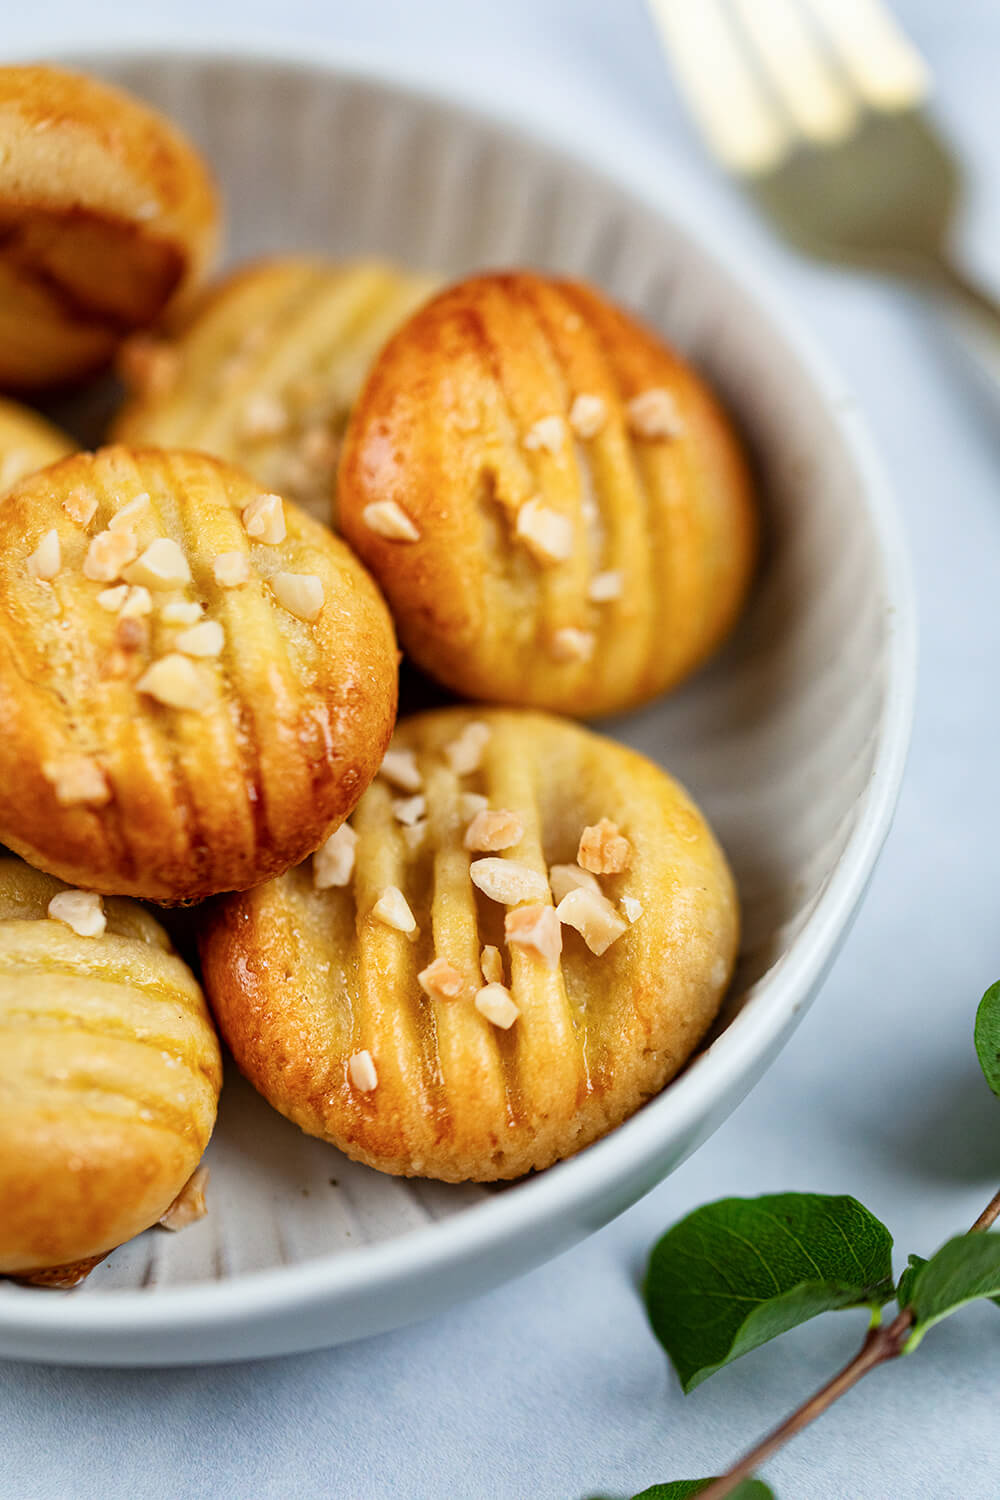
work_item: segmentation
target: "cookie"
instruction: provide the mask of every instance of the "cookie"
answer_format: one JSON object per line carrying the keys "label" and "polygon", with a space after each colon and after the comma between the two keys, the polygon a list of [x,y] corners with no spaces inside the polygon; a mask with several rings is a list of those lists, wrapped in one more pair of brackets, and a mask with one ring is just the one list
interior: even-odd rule
{"label": "cookie", "polygon": [[0,508],[0,841],[50,873],[89,889],[177,903],[251,885],[300,862],[353,807],[378,767],[395,715],[397,660],[391,620],[374,583],[342,542],[279,496],[262,492],[245,473],[205,455],[113,447],[65,459],[12,488]]}
{"label": "cookie", "polygon": [[633,751],[573,724],[529,711],[439,710],[402,722],[378,777],[346,824],[304,865],[274,881],[205,910],[200,941],[205,989],[220,1029],[242,1071],[273,1106],[304,1129],[381,1171],[455,1181],[511,1178],[571,1154],[617,1125],[665,1085],[687,1059],[716,1015],[736,954],[738,917],[733,884],[724,857],[699,811],[669,775]]}
{"label": "cookie", "polygon": [[332,523],[336,467],[346,419],[375,355],[395,328],[429,296],[435,280],[374,261],[338,265],[315,259],[283,258],[245,265],[209,290],[168,341],[138,337],[123,349],[119,367],[134,393],[116,420],[115,435],[123,442],[199,448],[245,466],[263,486],[282,493],[328,524]]}
{"label": "cookie", "polygon": [[222,1078],[220,1051],[199,986],[151,914],[134,902],[75,891],[7,856],[0,860],[0,1274],[23,1275],[45,1271],[47,1284],[69,1285],[88,1271],[91,1262],[158,1221],[192,1177],[212,1133]]}
{"label": "cookie", "polygon": [[748,473],[736,432],[704,381],[655,335],[585,284],[525,273],[476,276],[441,293],[403,326],[376,361],[348,427],[339,479],[341,529],[386,591],[404,647],[421,667],[463,696],[546,708],[581,716],[608,714],[641,704],[680,681],[710,654],[732,626],[747,589],[755,548],[755,512]]}
{"label": "cookie", "polygon": [[22,478],[71,453],[75,446],[70,438],[36,413],[16,403],[0,399],[0,494]]}
{"label": "cookie", "polygon": [[103,367],[127,332],[153,324],[171,301],[191,290],[212,257],[218,234],[219,207],[208,169],[194,148],[168,120],[132,96],[95,79],[51,66],[0,66],[0,389],[35,390],[78,380]]}

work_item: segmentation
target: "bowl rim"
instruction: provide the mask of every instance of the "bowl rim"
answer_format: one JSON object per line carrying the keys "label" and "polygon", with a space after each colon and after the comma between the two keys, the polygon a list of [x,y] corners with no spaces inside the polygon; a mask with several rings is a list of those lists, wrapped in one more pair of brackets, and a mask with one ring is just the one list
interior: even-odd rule
{"label": "bowl rim", "polygon": [[128,1335],[175,1329],[188,1318],[202,1330],[221,1329],[246,1316],[271,1317],[364,1293],[383,1292],[432,1272],[443,1273],[549,1226],[567,1212],[603,1195],[621,1176],[645,1173],[649,1182],[630,1203],[664,1179],[656,1164],[669,1140],[679,1140],[739,1088],[805,1013],[860,902],[892,822],[905,766],[915,703],[917,648],[915,593],[906,538],[894,497],[852,393],[813,338],[782,306],[777,291],[760,271],[743,263],[728,246],[709,245],[690,210],[680,212],[659,187],[671,165],[668,148],[655,176],[653,156],[646,164],[599,151],[586,159],[552,131],[499,108],[485,107],[457,85],[440,88],[422,83],[416,70],[356,48],[255,37],[199,39],[197,43],[130,39],[114,46],[69,38],[58,48],[59,58],[82,68],[121,61],[278,66],[374,85],[505,131],[518,146],[541,147],[571,170],[595,176],[639,200],[737,287],[772,326],[810,378],[858,472],[883,571],[887,625],[885,696],[873,767],[854,828],[821,895],[789,949],[761,981],[758,993],[686,1071],[634,1116],[580,1153],[463,1212],[377,1243],[213,1281],[156,1288],[101,1291],[79,1299],[39,1297],[37,1291],[8,1284],[0,1286],[0,1331],[17,1336],[60,1331],[74,1342],[87,1334]]}

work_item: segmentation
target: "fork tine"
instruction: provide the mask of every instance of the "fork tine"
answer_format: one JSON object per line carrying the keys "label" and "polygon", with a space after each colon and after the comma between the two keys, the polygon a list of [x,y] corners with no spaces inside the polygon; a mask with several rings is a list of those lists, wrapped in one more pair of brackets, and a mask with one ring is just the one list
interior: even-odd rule
{"label": "fork tine", "polygon": [[724,167],[738,173],[759,174],[778,164],[791,145],[791,134],[751,67],[738,41],[720,0],[649,0],[650,9],[673,65],[677,82],[710,148]]}
{"label": "fork tine", "polygon": [[888,111],[899,111],[916,106],[928,95],[930,83],[929,71],[921,56],[883,5],[880,0],[805,0],[824,31],[862,98],[873,108]]}
{"label": "fork tine", "polygon": [[814,32],[796,0],[732,0],[733,7],[759,64],[771,86],[801,136],[810,143],[827,146],[848,137],[857,122],[858,107],[852,91],[825,54],[821,39]]}

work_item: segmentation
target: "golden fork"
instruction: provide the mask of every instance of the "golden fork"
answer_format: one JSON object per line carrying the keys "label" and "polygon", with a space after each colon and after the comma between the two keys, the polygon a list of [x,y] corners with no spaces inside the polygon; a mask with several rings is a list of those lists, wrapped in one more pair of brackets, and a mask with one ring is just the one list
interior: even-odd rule
{"label": "golden fork", "polygon": [[1000,381],[1000,302],[974,282],[959,262],[951,238],[962,187],[961,166],[924,111],[930,76],[922,59],[879,0],[647,0],[681,90],[709,148],[723,166],[738,177],[783,236],[814,257],[902,275],[953,301],[963,330],[993,381]]}

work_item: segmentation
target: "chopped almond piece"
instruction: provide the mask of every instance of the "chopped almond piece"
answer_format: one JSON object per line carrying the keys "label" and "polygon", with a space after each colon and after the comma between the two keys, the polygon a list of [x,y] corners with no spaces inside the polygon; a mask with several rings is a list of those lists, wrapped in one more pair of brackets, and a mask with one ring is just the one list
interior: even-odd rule
{"label": "chopped almond piece", "polygon": [[551,638],[551,655],[560,662],[588,661],[593,655],[596,639],[592,631],[570,627],[565,627],[555,631]]}
{"label": "chopped almond piece", "polygon": [[85,755],[70,755],[42,763],[43,776],[53,785],[57,802],[62,806],[82,804],[103,805],[109,801],[111,795],[105,773],[95,760]]}
{"label": "chopped almond piece", "polygon": [[152,598],[149,590],[143,585],[127,586],[126,596],[120,608],[120,616],[124,619],[136,619],[151,613],[152,609]]}
{"label": "chopped almond piece", "polygon": [[44,534],[34,551],[28,556],[26,565],[29,575],[41,581],[50,581],[57,576],[61,568],[61,550],[58,533],[55,529],[51,529]]}
{"label": "chopped almond piece", "polygon": [[249,559],[246,554],[234,551],[217,554],[213,561],[213,575],[217,583],[222,587],[237,587],[247,582],[250,576]]}
{"label": "chopped almond piece", "polygon": [[372,1092],[377,1086],[378,1080],[376,1068],[371,1053],[367,1050],[362,1050],[353,1054],[348,1061],[348,1072],[351,1084],[361,1092]]}
{"label": "chopped almond piece", "polygon": [[417,764],[415,752],[411,749],[390,749],[384,755],[379,774],[403,790],[413,792],[419,791],[423,784],[423,779]]}
{"label": "chopped almond piece", "polygon": [[628,868],[631,857],[631,844],[620,832],[618,825],[603,817],[597,824],[585,827],[581,836],[578,852],[578,863],[583,869],[602,875],[621,873]]}
{"label": "chopped almond piece", "polygon": [[552,865],[549,871],[549,879],[554,899],[558,903],[571,889],[590,889],[597,894],[601,894],[600,887],[594,875],[576,865],[564,864]]}
{"label": "chopped almond piece", "polygon": [[103,609],[111,613],[117,613],[124,603],[129,592],[129,586],[125,584],[120,584],[101,591],[97,596],[97,603]]}
{"label": "chopped almond piece", "polygon": [[492,732],[488,724],[481,721],[473,721],[468,723],[457,737],[444,746],[443,752],[452,771],[457,775],[472,774],[481,767],[484,751]]}
{"label": "chopped almond piece", "polygon": [[592,578],[588,587],[588,598],[591,602],[598,603],[610,602],[622,596],[624,588],[624,576],[621,571],[609,570],[598,573]]}
{"label": "chopped almond piece", "polygon": [[464,792],[459,794],[458,805],[460,818],[465,822],[470,822],[482,811],[488,808],[488,798],[481,794]]}
{"label": "chopped almond piece", "polygon": [[600,957],[626,930],[627,923],[620,917],[611,903],[604,896],[585,889],[578,889],[567,893],[554,912],[559,921],[576,929],[581,935],[592,952]]}
{"label": "chopped almond piece", "polygon": [[313,883],[315,888],[320,890],[335,887],[347,887],[354,872],[358,835],[350,825],[344,823],[328,837],[313,855]]}
{"label": "chopped almond piece", "polygon": [[631,924],[637,921],[643,914],[644,908],[640,901],[636,898],[626,895],[621,898],[620,905],[623,912],[627,920]]}
{"label": "chopped almond piece", "polygon": [[127,385],[145,395],[158,397],[167,395],[175,383],[179,372],[180,360],[176,351],[164,341],[146,334],[137,334],[130,337],[120,346],[116,360],[118,373]]}
{"label": "chopped almond piece", "polygon": [[210,686],[194,664],[185,656],[179,653],[169,653],[154,662],[136,684],[137,691],[147,694],[166,706],[182,709],[201,710],[206,708],[211,698]]}
{"label": "chopped almond piece", "polygon": [[272,590],[278,600],[288,612],[307,622],[315,621],[324,607],[324,589],[322,581],[317,575],[301,574],[290,572],[277,572],[270,580]]}
{"label": "chopped almond piece", "polygon": [[197,1169],[159,1220],[160,1226],[172,1232],[178,1232],[205,1217],[207,1213],[205,1193],[209,1179],[209,1169],[203,1166]]}
{"label": "chopped almond piece", "polygon": [[685,426],[673,394],[665,388],[651,388],[633,397],[627,404],[626,411],[630,429],[635,436],[647,440],[654,441],[678,438],[684,434]]}
{"label": "chopped almond piece", "polygon": [[216,657],[221,654],[225,641],[225,637],[222,625],[215,620],[204,620],[178,634],[174,642],[175,648],[186,655],[203,658]]}
{"label": "chopped almond piece", "polygon": [[482,950],[480,962],[480,966],[483,978],[486,984],[502,984],[504,979],[503,959],[498,947],[491,945],[485,945]]}
{"label": "chopped almond piece", "polygon": [[132,653],[145,649],[149,642],[149,627],[147,621],[130,616],[124,618],[120,616],[115,631],[115,640],[117,645],[123,652]]}
{"label": "chopped almond piece", "polygon": [[420,539],[420,532],[405,511],[394,500],[383,500],[370,503],[365,506],[362,513],[362,521],[368,529],[390,540],[414,543]]}
{"label": "chopped almond piece", "polygon": [[249,397],[243,409],[241,424],[241,431],[244,436],[253,439],[279,436],[288,430],[289,417],[285,407],[278,397],[268,392],[257,392]]}
{"label": "chopped almond piece", "polygon": [[394,929],[409,935],[416,933],[417,925],[415,918],[403,893],[398,887],[388,886],[382,892],[378,900],[373,907],[371,914],[374,919]]}
{"label": "chopped almond piece", "polygon": [[461,994],[464,987],[464,981],[461,973],[443,957],[437,957],[423,970],[418,973],[418,982],[428,997],[446,1000],[453,1000]]}
{"label": "chopped almond piece", "polygon": [[[159,537],[148,545],[139,558],[122,572],[128,582],[154,589],[168,589],[191,581],[191,570],[186,557],[180,546],[171,538]],[[137,549],[134,538],[129,537],[133,544],[133,558]],[[117,537],[128,533],[116,533]]]}
{"label": "chopped almond piece", "polygon": [[130,532],[113,532],[106,530],[95,535],[90,543],[83,565],[84,576],[93,581],[109,583],[115,581],[122,573],[124,568],[138,555],[138,543]]}
{"label": "chopped almond piece", "polygon": [[489,898],[502,904],[512,906],[527,901],[542,901],[549,895],[547,879],[523,862],[499,858],[485,858],[473,862],[470,866],[470,876],[474,884]]}
{"label": "chopped almond piece", "polygon": [[544,450],[554,454],[558,452],[563,445],[565,434],[563,419],[559,416],[554,414],[536,420],[524,435],[523,446],[530,451]]}
{"label": "chopped almond piece", "polygon": [[569,415],[569,422],[575,434],[582,439],[589,439],[597,435],[605,423],[607,414],[606,403],[600,395],[581,393],[574,398]]}
{"label": "chopped almond piece", "polygon": [[425,818],[411,825],[402,825],[401,831],[404,842],[411,853],[417,852],[422,845],[428,829],[428,823]]}
{"label": "chopped almond piece", "polygon": [[476,1009],[492,1024],[503,1030],[508,1030],[520,1016],[520,1012],[508,989],[501,984],[493,982],[486,985],[477,992],[474,1002]]}
{"label": "chopped almond piece", "polygon": [[267,545],[277,545],[285,539],[287,532],[282,499],[277,494],[260,494],[246,506],[242,513],[244,527],[248,535]]}
{"label": "chopped almond piece", "polygon": [[199,603],[194,601],[172,601],[163,605],[161,612],[161,619],[168,624],[176,624],[193,625],[200,620],[204,612],[203,606]]}
{"label": "chopped almond piece", "polygon": [[135,520],[150,504],[150,498],[147,492],[141,492],[111,517],[108,522],[108,530],[113,532],[130,530]]}
{"label": "chopped almond piece", "polygon": [[48,904],[47,913],[50,918],[62,922],[78,935],[84,937],[99,937],[107,929],[102,897],[98,894],[76,890],[63,890],[53,897]]}
{"label": "chopped almond piece", "polygon": [[425,819],[426,809],[426,798],[419,793],[411,797],[393,799],[392,804],[393,815],[398,822],[407,826],[412,826]]}
{"label": "chopped almond piece", "polygon": [[62,507],[68,516],[77,524],[84,527],[90,524],[98,508],[98,502],[96,498],[77,489],[73,491],[63,500]]}
{"label": "chopped almond piece", "polygon": [[536,561],[547,565],[566,560],[571,556],[573,548],[573,530],[571,522],[562,515],[533,498],[523,503],[516,514],[515,533],[518,540],[522,541]]}
{"label": "chopped almond piece", "polygon": [[532,904],[507,912],[505,916],[505,934],[508,944],[515,944],[534,951],[551,970],[557,968],[562,948],[560,921],[553,906],[544,904]]}
{"label": "chopped almond piece", "polygon": [[340,446],[336,436],[324,425],[316,425],[306,430],[303,435],[300,446],[301,457],[311,470],[333,470],[338,457]]}
{"label": "chopped almond piece", "polygon": [[466,830],[463,843],[466,849],[478,851],[502,851],[515,846],[521,841],[524,833],[523,823],[517,813],[506,809],[491,810],[487,809],[477,813]]}

